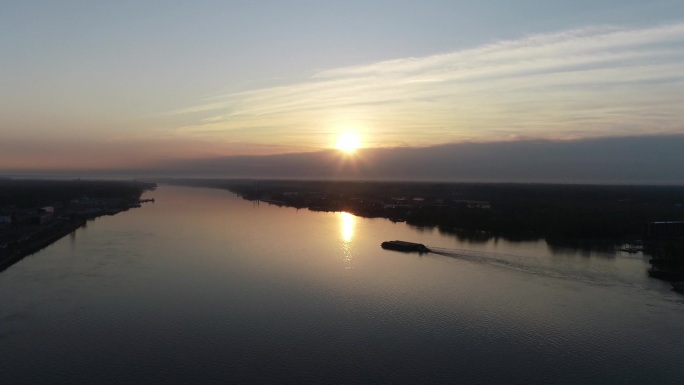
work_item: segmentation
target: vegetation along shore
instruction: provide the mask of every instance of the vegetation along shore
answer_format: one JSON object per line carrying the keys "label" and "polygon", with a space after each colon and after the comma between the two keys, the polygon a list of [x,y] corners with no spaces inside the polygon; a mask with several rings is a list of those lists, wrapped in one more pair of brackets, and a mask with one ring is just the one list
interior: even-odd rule
{"label": "vegetation along shore", "polygon": [[85,225],[86,221],[103,215],[112,215],[140,205],[140,197],[144,191],[156,189],[156,184],[137,181],[46,180],[1,179],[0,184],[0,272],[25,257],[45,247]]}

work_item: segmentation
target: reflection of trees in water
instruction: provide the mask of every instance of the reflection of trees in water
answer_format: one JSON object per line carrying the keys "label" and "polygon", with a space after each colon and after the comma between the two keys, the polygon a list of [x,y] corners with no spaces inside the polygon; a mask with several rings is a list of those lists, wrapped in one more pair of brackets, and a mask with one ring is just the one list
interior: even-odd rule
{"label": "reflection of trees in water", "polygon": [[456,237],[460,242],[477,243],[485,243],[495,238],[490,232],[484,231],[470,230],[438,227],[440,234]]}
{"label": "reflection of trees in water", "polygon": [[433,231],[436,226],[424,225],[420,225],[408,223],[406,224],[412,229],[417,231],[421,233],[429,233]]}
{"label": "reflection of trees in water", "polygon": [[[438,226],[438,231],[442,235],[455,237],[459,242],[478,244],[483,244],[488,242],[501,240],[514,243],[519,242],[532,242],[544,240],[552,254],[567,254],[569,252],[587,257],[594,255],[599,255],[609,257],[614,257],[619,248],[626,246],[624,241],[610,240],[571,240],[545,239],[541,237],[530,235],[511,234],[505,235],[495,233],[487,231]],[[409,224],[409,226],[420,231],[425,231],[425,226],[421,227]]]}
{"label": "reflection of trees in water", "polygon": [[439,234],[456,237],[460,242],[477,243],[485,243],[494,240],[502,240],[510,242],[527,242],[540,240],[541,238],[535,236],[513,235],[506,235],[496,234],[490,231],[476,230],[439,226],[437,230],[441,233]]}
{"label": "reflection of trees in water", "polygon": [[621,241],[605,240],[569,240],[547,239],[545,240],[547,245],[552,254],[565,254],[570,250],[580,254],[586,257],[594,256],[598,255],[610,257],[614,257],[619,247],[625,243]]}

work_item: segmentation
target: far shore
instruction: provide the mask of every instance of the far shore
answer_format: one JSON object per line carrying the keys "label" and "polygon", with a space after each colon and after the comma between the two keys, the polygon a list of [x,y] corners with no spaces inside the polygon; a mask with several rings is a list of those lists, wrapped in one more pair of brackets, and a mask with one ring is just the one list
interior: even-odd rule
{"label": "far shore", "polygon": [[544,239],[551,247],[601,250],[651,256],[655,268],[684,272],[684,186],[568,185],[487,183],[409,182],[295,180],[280,180],[172,179],[167,183],[226,189],[247,200],[318,211],[342,211],[364,217],[380,217],[418,227],[436,227],[438,231],[476,242],[482,242],[498,238],[515,241]]}

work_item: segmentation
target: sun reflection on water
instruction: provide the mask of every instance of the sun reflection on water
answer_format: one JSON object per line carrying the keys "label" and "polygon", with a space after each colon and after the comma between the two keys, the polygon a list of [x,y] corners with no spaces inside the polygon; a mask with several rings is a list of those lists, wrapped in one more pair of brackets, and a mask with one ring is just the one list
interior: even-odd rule
{"label": "sun reflection on water", "polygon": [[342,212],[340,217],[341,219],[341,229],[342,249],[343,253],[342,258],[346,269],[351,269],[352,265],[353,255],[351,249],[352,241],[354,236],[355,224],[355,216],[346,212]]}
{"label": "sun reflection on water", "polygon": [[354,234],[355,217],[351,214],[342,211],[341,216],[342,239],[344,243],[349,243],[352,241]]}

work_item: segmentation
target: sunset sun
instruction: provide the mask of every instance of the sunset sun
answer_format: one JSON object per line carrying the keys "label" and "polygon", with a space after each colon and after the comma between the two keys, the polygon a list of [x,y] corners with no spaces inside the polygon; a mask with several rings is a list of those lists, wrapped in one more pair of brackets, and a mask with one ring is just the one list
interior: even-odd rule
{"label": "sunset sun", "polygon": [[361,147],[360,139],[358,135],[350,133],[342,133],[338,138],[336,144],[336,148],[346,153],[352,153]]}

